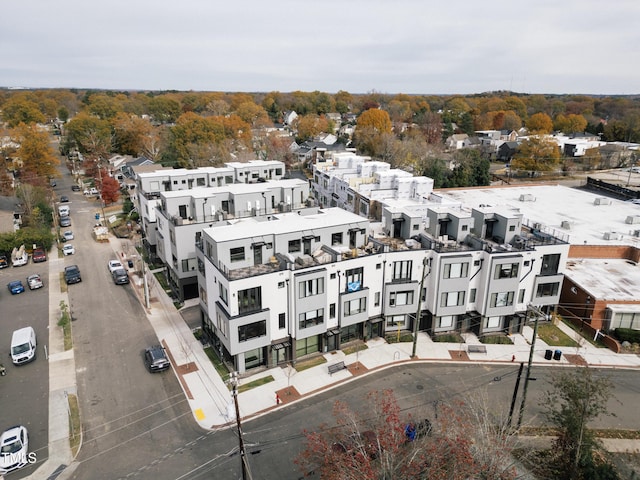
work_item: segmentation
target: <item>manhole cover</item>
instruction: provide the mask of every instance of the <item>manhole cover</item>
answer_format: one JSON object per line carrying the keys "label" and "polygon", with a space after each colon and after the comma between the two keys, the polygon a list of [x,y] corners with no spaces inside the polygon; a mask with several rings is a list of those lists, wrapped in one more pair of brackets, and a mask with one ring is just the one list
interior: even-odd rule
{"label": "manhole cover", "polygon": [[424,389],[423,385],[418,384],[416,387],[418,390],[422,390]]}

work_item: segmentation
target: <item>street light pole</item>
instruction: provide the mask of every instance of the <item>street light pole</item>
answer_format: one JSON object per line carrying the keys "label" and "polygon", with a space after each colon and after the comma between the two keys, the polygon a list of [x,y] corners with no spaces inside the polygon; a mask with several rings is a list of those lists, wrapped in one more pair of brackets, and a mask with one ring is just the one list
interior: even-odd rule
{"label": "street light pole", "polygon": [[416,358],[417,341],[418,329],[421,316],[422,304],[422,295],[425,278],[429,274],[431,270],[428,264],[428,259],[426,256],[423,260],[423,268],[422,277],[419,285],[418,298],[418,305],[413,327],[413,344],[411,358]]}

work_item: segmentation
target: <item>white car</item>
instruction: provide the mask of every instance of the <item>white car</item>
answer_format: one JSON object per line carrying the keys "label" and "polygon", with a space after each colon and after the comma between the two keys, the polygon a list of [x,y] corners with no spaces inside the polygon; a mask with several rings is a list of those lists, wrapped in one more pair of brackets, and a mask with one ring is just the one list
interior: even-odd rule
{"label": "white car", "polygon": [[0,438],[0,475],[4,475],[10,472],[26,466],[29,462],[28,453],[28,434],[27,429],[23,426],[14,426],[3,432]]}
{"label": "white car", "polygon": [[31,290],[37,289],[43,287],[43,282],[40,275],[38,274],[34,274],[28,277],[27,278],[27,282],[30,289]]}
{"label": "white car", "polygon": [[69,241],[74,239],[74,236],[72,231],[65,231],[63,234],[65,241]]}
{"label": "white car", "polygon": [[62,249],[64,255],[71,255],[75,254],[75,249],[73,245],[71,244],[65,244]]}
{"label": "white car", "polygon": [[124,268],[121,262],[117,260],[110,260],[108,263],[108,268],[110,273],[118,269],[124,269]]}

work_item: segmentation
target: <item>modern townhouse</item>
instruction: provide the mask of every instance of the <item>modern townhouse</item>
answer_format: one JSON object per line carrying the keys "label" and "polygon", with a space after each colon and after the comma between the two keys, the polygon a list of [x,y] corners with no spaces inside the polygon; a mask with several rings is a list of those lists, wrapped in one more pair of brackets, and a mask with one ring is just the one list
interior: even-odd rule
{"label": "modern townhouse", "polygon": [[159,259],[166,265],[167,279],[175,296],[182,301],[186,298],[195,298],[198,294],[196,271],[197,264],[194,244],[199,240],[203,228],[225,225],[247,217],[267,216],[277,212],[295,211],[308,206],[309,194],[309,182],[297,179],[291,179],[251,184],[229,184],[218,187],[204,187],[160,193],[159,203],[155,208],[156,228],[156,252]]}
{"label": "modern townhouse", "polygon": [[157,230],[155,210],[160,201],[160,192],[182,191],[202,187],[218,187],[238,183],[257,183],[264,180],[278,180],[283,178],[285,172],[284,163],[277,161],[270,161],[254,160],[246,163],[232,162],[222,167],[204,167],[196,169],[159,169],[154,172],[136,173],[135,204],[140,216],[140,222],[144,237],[144,247],[152,256],[156,256]]}
{"label": "modern townhouse", "polygon": [[487,207],[468,209],[437,206],[427,210],[425,222],[422,212],[407,214],[407,223],[418,225],[418,232],[409,237],[386,235],[381,225],[371,223],[363,217],[339,208],[310,208],[291,213],[245,218],[231,225],[204,229],[197,247],[199,293],[203,328],[219,353],[240,372],[257,367],[285,364],[316,353],[336,350],[349,341],[417,328],[433,335],[447,332],[471,330],[480,335],[496,332],[521,332],[530,303],[548,311],[558,302],[568,248],[566,241],[526,225],[518,212]]}

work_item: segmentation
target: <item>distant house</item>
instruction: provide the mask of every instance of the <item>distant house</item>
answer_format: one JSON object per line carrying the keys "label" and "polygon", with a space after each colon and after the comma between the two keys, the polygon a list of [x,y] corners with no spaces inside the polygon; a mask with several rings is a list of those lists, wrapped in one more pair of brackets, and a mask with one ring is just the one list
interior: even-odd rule
{"label": "distant house", "polygon": [[289,111],[284,114],[284,118],[283,121],[284,125],[291,126],[293,123],[298,117],[297,113],[294,111]]}
{"label": "distant house", "polygon": [[449,137],[445,140],[445,145],[448,150],[457,150],[468,147],[469,137],[467,134],[454,134]]}
{"label": "distant house", "polygon": [[20,201],[17,197],[0,196],[0,233],[11,233],[19,230],[22,223],[23,210],[21,206]]}
{"label": "distant house", "polygon": [[498,148],[497,155],[497,159],[504,162],[509,163],[517,151],[519,143],[515,141],[508,141],[501,144]]}

